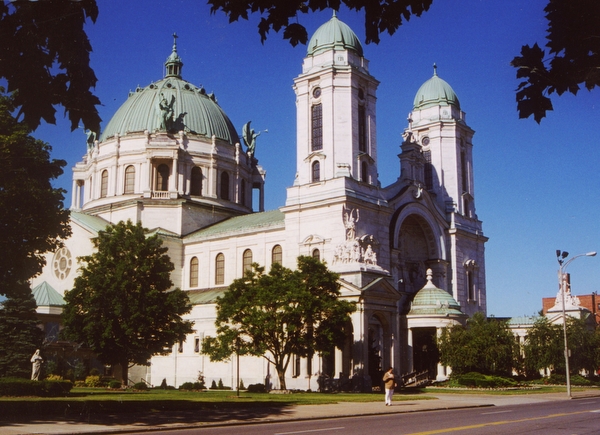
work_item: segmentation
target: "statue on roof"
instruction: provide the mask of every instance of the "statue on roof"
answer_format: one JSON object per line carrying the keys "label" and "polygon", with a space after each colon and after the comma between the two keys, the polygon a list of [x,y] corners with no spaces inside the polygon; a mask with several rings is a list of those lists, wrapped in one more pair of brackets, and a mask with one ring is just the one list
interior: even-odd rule
{"label": "statue on roof", "polygon": [[173,125],[174,108],[175,96],[172,94],[169,102],[163,93],[161,93],[160,98],[158,105],[160,121],[160,130],[169,131],[172,129]]}
{"label": "statue on roof", "polygon": [[90,130],[85,130],[86,136],[86,142],[88,151],[92,150],[94,147],[97,136],[96,132],[94,132]]}
{"label": "statue on roof", "polygon": [[255,130],[250,128],[251,121],[248,121],[243,128],[243,140],[246,145],[248,154],[251,158],[254,157],[256,142],[256,138],[262,133],[260,132],[256,133]]}

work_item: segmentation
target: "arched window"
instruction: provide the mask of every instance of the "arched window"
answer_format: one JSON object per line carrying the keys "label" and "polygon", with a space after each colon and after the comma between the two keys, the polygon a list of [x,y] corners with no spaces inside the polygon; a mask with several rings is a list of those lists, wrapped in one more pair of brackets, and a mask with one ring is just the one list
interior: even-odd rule
{"label": "arched window", "polygon": [[242,272],[244,275],[247,271],[251,270],[252,265],[253,257],[252,251],[250,249],[246,249],[243,253],[243,268]]}
{"label": "arched window", "polygon": [[126,167],[125,171],[124,194],[133,194],[135,189],[135,167],[132,165],[130,165]]}
{"label": "arched window", "polygon": [[361,164],[361,181],[366,182],[368,182],[368,163],[363,161]]}
{"label": "arched window", "polygon": [[190,261],[190,280],[189,282],[190,288],[194,288],[198,286],[198,285],[199,262],[197,257],[193,257]]}
{"label": "arched window", "polygon": [[165,164],[160,164],[157,169],[157,173],[156,188],[157,191],[168,191],[168,187],[170,171],[168,166]]}
{"label": "arched window", "polygon": [[221,185],[220,187],[221,199],[228,200],[230,200],[229,187],[229,176],[227,172],[222,172],[221,177]]}
{"label": "arched window", "polygon": [[312,252],[312,257],[317,260],[320,261],[320,253],[319,249],[314,249]]}
{"label": "arched window", "polygon": [[202,196],[202,171],[200,167],[194,166],[191,171],[190,190],[190,195],[197,196]]}
{"label": "arched window", "polygon": [[225,259],[224,254],[220,253],[216,256],[215,265],[215,284],[218,285],[223,285],[224,283],[225,267]]}
{"label": "arched window", "polygon": [[312,165],[312,182],[316,182],[320,181],[320,163],[319,161],[315,161]]}
{"label": "arched window", "polygon": [[103,170],[101,174],[101,183],[100,196],[101,198],[105,198],[107,197],[108,187],[108,172],[107,170]]}
{"label": "arched window", "polygon": [[358,108],[358,144],[360,152],[367,152],[367,140],[366,117],[366,111],[364,105],[360,105]]}
{"label": "arched window", "polygon": [[311,129],[311,141],[312,151],[321,150],[323,147],[323,138],[322,115],[322,104],[314,104],[311,109],[311,122],[312,120]]}
{"label": "arched window", "polygon": [[272,258],[271,260],[272,264],[282,264],[282,247],[279,245],[275,245],[272,250]]}

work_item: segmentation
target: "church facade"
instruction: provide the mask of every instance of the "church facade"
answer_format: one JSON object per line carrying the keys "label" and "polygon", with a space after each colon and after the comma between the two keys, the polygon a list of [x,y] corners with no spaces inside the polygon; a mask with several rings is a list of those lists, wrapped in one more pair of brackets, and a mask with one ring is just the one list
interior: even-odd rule
{"label": "church facade", "polygon": [[[418,89],[400,147],[398,180],[385,188],[379,182],[376,108],[378,80],[372,76],[360,42],[354,32],[334,15],[312,35],[300,74],[293,80],[297,108],[296,175],[284,205],[276,210],[264,211],[265,170],[260,166],[254,148],[256,135],[249,125],[244,126],[244,148],[235,128],[213,95],[181,78],[183,63],[174,44],[163,79],[132,92],[98,137],[89,133],[87,155],[74,167],[71,218],[72,235],[61,249],[49,256],[43,274],[33,280],[33,288],[63,294],[71,288],[78,269],[76,258],[92,252],[92,238],[108,224],[130,219],[161,235],[175,269],[171,276],[175,286],[187,291],[194,308],[188,316],[196,331],[167,355],[153,357],[149,367],[136,367],[131,376],[157,386],[164,378],[171,386],[196,380],[201,371],[209,383],[215,379],[234,387],[238,366],[244,385],[267,382],[277,389],[277,377],[265,358],[245,357],[215,364],[200,352],[203,337],[215,334],[215,301],[254,261],[268,268],[276,261],[294,270],[298,255],[310,255],[325,261],[330,269],[340,274],[341,298],[358,303],[352,318],[352,330],[342,348],[312,359],[294,358],[286,377],[288,388],[317,390],[319,377],[352,379],[356,390],[379,384],[378,374],[390,365],[399,373],[427,370],[434,379],[446,376],[431,349],[439,329],[486,309],[485,263],[482,224],[475,212],[473,165],[473,134],[453,88],[435,73]],[[258,210],[253,210],[253,196],[258,197]]]}

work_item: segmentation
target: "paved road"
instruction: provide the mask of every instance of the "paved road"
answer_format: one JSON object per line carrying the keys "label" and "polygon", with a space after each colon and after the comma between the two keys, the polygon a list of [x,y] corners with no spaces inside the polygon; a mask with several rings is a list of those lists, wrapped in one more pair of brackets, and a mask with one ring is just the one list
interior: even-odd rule
{"label": "paved road", "polygon": [[[60,417],[8,422],[0,420],[0,434],[5,435],[40,434],[73,434],[94,433],[98,434],[191,428],[198,428],[236,425],[263,422],[300,421],[333,418],[368,416],[392,416],[414,412],[466,408],[471,409],[509,406],[519,408],[519,405],[565,401],[565,394],[535,394],[507,396],[448,394],[432,394],[434,400],[397,401],[390,407],[384,406],[383,402],[355,403],[343,403],[327,405],[305,405],[282,408],[278,407],[222,409],[207,410],[200,412],[181,412],[103,415],[82,415],[65,418]],[[600,392],[589,391],[583,392],[575,392],[573,402],[580,400],[593,400],[589,397],[600,397]],[[234,430],[230,427],[230,433],[244,433]],[[375,433],[369,431],[361,433]]]}

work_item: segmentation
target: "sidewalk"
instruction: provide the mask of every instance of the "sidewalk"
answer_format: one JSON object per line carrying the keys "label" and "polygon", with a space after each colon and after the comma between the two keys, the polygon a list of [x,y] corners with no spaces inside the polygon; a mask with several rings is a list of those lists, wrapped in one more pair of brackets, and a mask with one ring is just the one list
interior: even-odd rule
{"label": "sidewalk", "polygon": [[[383,402],[383,395],[381,402],[342,403],[323,405],[304,405],[281,408],[277,406],[256,408],[245,407],[223,410],[216,409],[203,411],[171,412],[150,411],[143,414],[81,415],[67,419],[59,417],[32,419],[26,422],[12,422],[0,421],[0,434],[5,435],[46,434],[64,435],[69,434],[104,434],[123,433],[135,431],[156,430],[230,425],[257,422],[330,418],[352,416],[385,414],[495,406],[505,406],[552,401],[566,400],[566,393],[512,395],[438,394],[433,392],[426,394],[431,400],[407,400],[397,401],[390,407],[386,407]],[[593,391],[573,392],[573,399],[587,397],[600,397],[600,391]]]}

